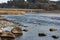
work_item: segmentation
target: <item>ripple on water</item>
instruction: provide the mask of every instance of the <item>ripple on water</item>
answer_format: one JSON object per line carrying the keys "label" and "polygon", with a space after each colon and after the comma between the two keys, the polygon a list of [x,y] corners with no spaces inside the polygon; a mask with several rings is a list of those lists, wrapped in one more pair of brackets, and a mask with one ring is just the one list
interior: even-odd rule
{"label": "ripple on water", "polygon": [[[56,40],[52,38],[51,36],[54,35],[59,35],[60,37],[60,30],[59,32],[60,28],[59,30],[60,26],[60,20],[55,20],[58,18],[54,19],[56,18],[52,19],[54,17],[59,17],[60,19],[60,16],[56,16],[60,14],[54,15],[56,14],[26,14],[24,15],[12,16],[3,16],[8,19],[13,20],[22,24],[28,26],[28,31],[23,33],[23,36],[19,37],[16,38],[16,40]],[[47,36],[45,37],[38,37],[38,33],[41,33],[39,32],[43,32],[47,34]],[[49,29],[53,27],[54,28],[58,28],[58,30],[54,32],[50,32]],[[59,39],[55,39],[58,40],[60,40],[60,38],[57,38]]]}

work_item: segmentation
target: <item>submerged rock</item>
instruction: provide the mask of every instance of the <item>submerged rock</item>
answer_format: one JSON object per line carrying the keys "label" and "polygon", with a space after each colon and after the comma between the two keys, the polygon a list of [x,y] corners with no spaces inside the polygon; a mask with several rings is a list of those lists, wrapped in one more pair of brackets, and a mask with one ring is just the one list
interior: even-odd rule
{"label": "submerged rock", "polygon": [[23,34],[22,31],[22,29],[18,27],[14,27],[11,31],[15,36],[19,36]]}
{"label": "submerged rock", "polygon": [[42,36],[46,36],[46,34],[44,33],[40,33],[37,35],[41,37]]}
{"label": "submerged rock", "polygon": [[57,29],[55,28],[50,28],[49,31],[57,31]]}
{"label": "submerged rock", "polygon": [[23,29],[23,31],[27,32],[28,30],[27,29]]}
{"label": "submerged rock", "polygon": [[53,35],[52,38],[57,39],[60,37],[56,35]]}

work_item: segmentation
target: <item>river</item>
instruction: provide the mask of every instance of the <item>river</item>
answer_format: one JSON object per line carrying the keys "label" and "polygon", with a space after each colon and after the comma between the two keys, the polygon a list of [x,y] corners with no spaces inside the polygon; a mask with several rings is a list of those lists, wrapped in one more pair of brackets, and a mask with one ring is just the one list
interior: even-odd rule
{"label": "river", "polygon": [[[2,15],[4,18],[15,21],[24,25],[25,26],[29,26],[27,27],[28,31],[27,32],[23,32],[23,35],[20,37],[18,37],[14,40],[60,40],[60,38],[57,39],[54,39],[50,36],[54,35],[58,35],[60,37],[60,14],[50,14],[46,13],[40,14],[41,13],[37,14],[36,12],[36,14],[28,13],[27,14],[21,15],[12,15],[14,16],[10,15]],[[39,33],[42,32],[46,33],[47,36],[43,37],[39,37],[38,34]],[[49,28],[57,28],[59,30],[52,32],[51,31],[50,33]],[[23,26],[22,28],[24,28]]]}

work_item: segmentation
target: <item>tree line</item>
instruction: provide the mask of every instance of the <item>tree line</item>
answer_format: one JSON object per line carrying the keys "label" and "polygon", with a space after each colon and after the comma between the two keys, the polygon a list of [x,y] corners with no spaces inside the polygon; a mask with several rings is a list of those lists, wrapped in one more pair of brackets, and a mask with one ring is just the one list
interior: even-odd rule
{"label": "tree line", "polygon": [[17,1],[13,2],[14,1],[9,1],[6,3],[2,3],[0,4],[0,8],[14,8],[27,9],[38,9],[51,10],[60,10],[60,1],[56,2],[53,2],[43,1],[31,2],[21,2]]}

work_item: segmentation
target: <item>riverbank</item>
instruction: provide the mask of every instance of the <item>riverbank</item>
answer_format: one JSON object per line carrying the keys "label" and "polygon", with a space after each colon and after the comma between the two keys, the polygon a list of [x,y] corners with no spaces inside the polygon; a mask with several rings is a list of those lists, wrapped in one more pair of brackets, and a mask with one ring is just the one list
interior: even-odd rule
{"label": "riverbank", "polygon": [[25,14],[25,12],[23,11],[16,11],[10,10],[12,11],[6,10],[8,11],[4,10],[0,10],[0,15],[4,14],[5,15],[12,15],[16,14],[14,15],[21,14]]}
{"label": "riverbank", "polygon": [[29,14],[29,12],[34,13],[55,13],[59,14],[60,12],[60,10],[56,10],[48,11],[41,9],[15,9],[3,8],[4,9],[0,9],[0,15],[15,15],[24,14],[28,12]]}
{"label": "riverbank", "polygon": [[60,10],[55,10],[49,11],[43,10],[45,11],[40,11],[40,13],[60,13]]}

